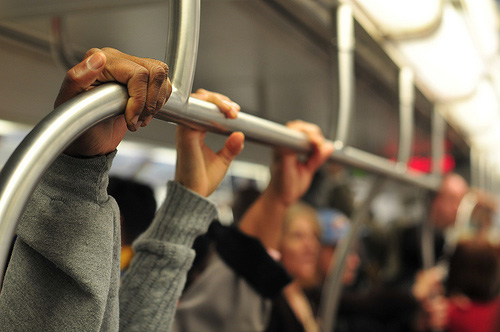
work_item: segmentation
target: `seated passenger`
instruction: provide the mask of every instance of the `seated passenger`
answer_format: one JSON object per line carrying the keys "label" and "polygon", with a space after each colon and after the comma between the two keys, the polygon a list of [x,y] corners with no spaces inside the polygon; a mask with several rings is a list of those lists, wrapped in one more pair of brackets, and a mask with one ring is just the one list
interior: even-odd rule
{"label": "seated passenger", "polygon": [[[167,65],[155,60],[137,58],[106,47],[102,50],[91,49],[83,61],[68,71],[56,101],[57,106],[80,93],[105,82],[116,81],[127,85],[129,97],[125,114],[102,122],[85,133],[67,148],[50,167],[33,194],[17,229],[18,236],[0,295],[0,328],[6,331],[145,331],[168,330],[186,274],[194,255],[190,248],[196,236],[206,231],[209,223],[217,214],[214,205],[205,199],[220,183],[231,161],[242,149],[243,137],[242,133],[233,133],[217,155],[203,144],[204,133],[179,126],[177,137],[178,158],[175,181],[168,184],[169,194],[148,231],[136,242],[134,259],[124,278],[120,290],[120,236],[119,211],[115,201],[107,195],[108,174],[116,149],[128,128],[132,131],[146,125],[165,103],[171,92]],[[237,107],[228,107],[215,95],[216,104],[231,118],[236,117]]]}

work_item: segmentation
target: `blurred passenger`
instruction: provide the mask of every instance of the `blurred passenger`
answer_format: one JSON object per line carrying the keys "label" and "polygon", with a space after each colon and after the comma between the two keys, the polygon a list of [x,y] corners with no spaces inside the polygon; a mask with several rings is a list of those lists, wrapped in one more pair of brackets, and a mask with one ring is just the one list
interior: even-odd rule
{"label": "blurred passenger", "polygon": [[420,309],[416,317],[414,327],[417,331],[436,330],[442,329],[446,322],[447,302],[444,296],[443,280],[444,276],[443,270],[437,267],[424,270],[424,258],[422,254],[422,247],[427,250],[435,261],[447,259],[445,251],[446,233],[454,226],[459,206],[462,200],[469,190],[467,182],[459,174],[451,173],[445,175],[438,190],[431,199],[428,219],[431,227],[430,242],[426,244],[424,236],[424,224],[417,225],[404,229],[399,236],[399,273],[389,283],[389,287],[398,288],[402,291],[412,295],[419,305]]}
{"label": "blurred passenger", "polygon": [[[355,248],[347,257],[346,266],[342,279],[343,289],[340,297],[334,332],[375,332],[398,331],[411,331],[413,327],[413,316],[418,309],[418,305],[410,294],[387,288],[371,287],[367,289],[354,286],[361,261]],[[335,209],[320,209],[319,214],[322,228],[320,258],[318,266],[320,281],[319,287],[311,288],[307,293],[317,308],[323,296],[323,284],[329,273],[335,266],[337,257],[335,255],[337,247],[341,240],[347,236],[350,230],[349,220],[343,213]]]}
{"label": "blurred passenger", "polygon": [[319,238],[321,230],[316,212],[313,208],[303,203],[296,203],[287,209],[284,219],[281,238],[278,249],[281,255],[281,262],[293,279],[291,283],[284,288],[282,296],[277,297],[274,301],[269,325],[266,331],[294,331],[319,332],[319,327],[316,321],[315,311],[306,295],[305,290],[317,283],[317,267],[320,247]]}
{"label": "blurred passenger", "polygon": [[148,228],[155,216],[157,205],[153,190],[150,186],[131,179],[125,179],[114,176],[110,176],[107,190],[109,195],[115,199],[118,205],[120,212],[121,238],[121,269],[122,273],[129,265],[134,254],[132,246],[133,241]]}
{"label": "blurred passenger", "polygon": [[[434,230],[430,251],[436,261],[442,257],[444,253],[445,239],[445,232],[454,226],[459,205],[462,200],[469,190],[467,182],[460,175],[453,173],[445,175],[438,191],[431,200],[428,219]],[[412,284],[418,271],[424,268],[422,253],[422,225],[417,225],[404,229],[399,236],[400,242],[400,247],[399,271],[392,284],[408,286]]]}
{"label": "blurred passenger", "polygon": [[450,260],[449,273],[446,285],[447,293],[450,299],[448,317],[447,332],[491,332],[499,330],[498,315],[500,311],[500,264],[498,252],[495,248],[486,242],[480,242],[475,240],[460,243]]}

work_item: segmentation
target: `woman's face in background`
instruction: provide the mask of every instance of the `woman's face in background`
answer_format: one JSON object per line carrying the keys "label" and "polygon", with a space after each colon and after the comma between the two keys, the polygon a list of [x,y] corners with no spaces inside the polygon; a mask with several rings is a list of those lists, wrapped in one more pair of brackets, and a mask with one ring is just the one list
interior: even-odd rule
{"label": "woman's face in background", "polygon": [[282,262],[289,274],[302,284],[309,284],[315,281],[320,248],[319,235],[319,228],[317,224],[303,215],[298,215],[289,223],[288,227],[284,230],[281,242],[281,248]]}

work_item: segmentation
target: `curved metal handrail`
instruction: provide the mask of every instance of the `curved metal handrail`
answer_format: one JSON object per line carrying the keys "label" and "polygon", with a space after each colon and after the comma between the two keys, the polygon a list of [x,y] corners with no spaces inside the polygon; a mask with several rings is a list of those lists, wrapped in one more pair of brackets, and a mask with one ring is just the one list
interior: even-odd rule
{"label": "curved metal handrail", "polygon": [[[126,90],[123,86],[116,84],[107,84],[80,95],[57,108],[42,120],[28,135],[13,153],[0,173],[0,274],[4,271],[11,243],[14,236],[18,221],[31,194],[46,170],[59,154],[75,139],[82,133],[94,125],[113,116],[123,113],[128,97]],[[171,79],[173,84],[173,91],[170,99],[178,110],[186,109],[194,74],[198,43],[200,15],[200,0],[183,0],[181,1],[170,1],[170,37],[168,58],[173,62]]]}
{"label": "curved metal handrail", "polygon": [[0,271],[3,273],[11,243],[15,233],[17,223],[34,189],[47,169],[61,152],[75,139],[83,132],[92,126],[101,121],[122,113],[126,105],[128,94],[123,86],[116,84],[107,84],[78,96],[57,108],[43,119],[26,137],[17,148],[4,166],[0,175]]}
{"label": "curved metal handrail", "polygon": [[75,55],[70,51],[69,46],[67,40],[67,32],[64,28],[64,20],[61,16],[56,16],[51,19],[50,47],[52,57],[55,59],[57,65],[64,71],[68,70],[78,63],[79,61]]}

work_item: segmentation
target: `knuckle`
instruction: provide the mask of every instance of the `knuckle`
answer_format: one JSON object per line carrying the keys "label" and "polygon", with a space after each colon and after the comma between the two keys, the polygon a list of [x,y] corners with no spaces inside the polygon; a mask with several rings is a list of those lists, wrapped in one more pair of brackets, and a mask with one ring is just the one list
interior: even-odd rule
{"label": "knuckle", "polygon": [[67,73],[66,74],[65,81],[69,83],[78,81],[77,80],[78,76],[76,72],[74,67],[70,69],[69,69]]}
{"label": "knuckle", "polygon": [[164,70],[161,66],[155,66],[151,71],[151,81],[155,84],[159,86],[160,86],[164,83],[167,76]]}
{"label": "knuckle", "polygon": [[98,48],[92,48],[90,49],[85,53],[84,58],[87,58],[96,53],[102,51]]}
{"label": "knuckle", "polygon": [[144,83],[148,83],[149,79],[149,73],[147,69],[141,66],[136,66],[134,70],[134,74],[133,75],[139,82]]}
{"label": "knuckle", "polygon": [[146,59],[149,61],[153,63],[155,67],[160,67],[162,69],[166,76],[168,76],[169,70],[169,68],[167,64],[159,60],[153,59]]}
{"label": "knuckle", "polygon": [[103,52],[109,52],[107,53],[115,52],[116,50],[116,49],[109,47],[105,47],[101,49]]}
{"label": "knuckle", "polygon": [[167,77],[169,73],[169,68],[167,64],[163,62],[159,61],[159,64],[163,70],[165,74],[165,77]]}
{"label": "knuckle", "polygon": [[144,109],[140,116],[141,120],[142,119],[146,118],[152,115],[154,115],[160,110],[156,108],[157,105],[153,105],[153,106],[148,107]]}

